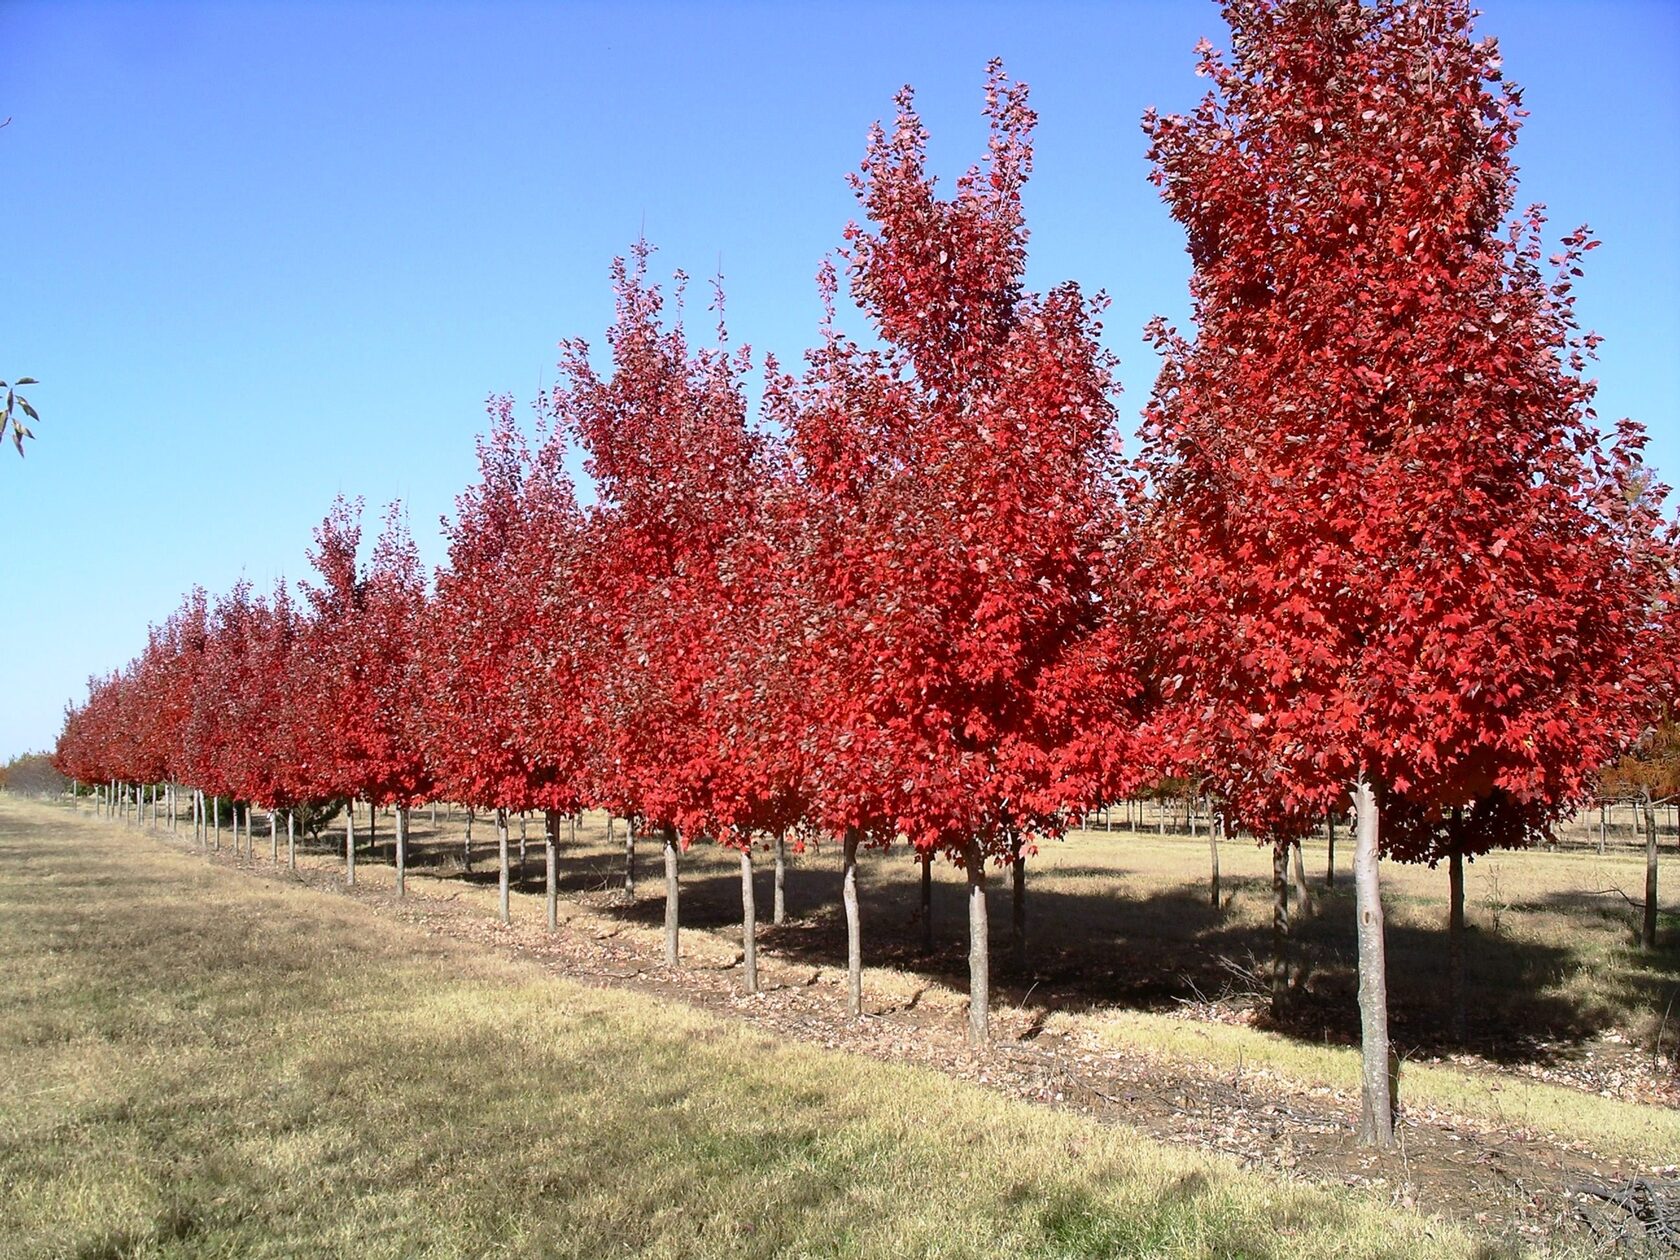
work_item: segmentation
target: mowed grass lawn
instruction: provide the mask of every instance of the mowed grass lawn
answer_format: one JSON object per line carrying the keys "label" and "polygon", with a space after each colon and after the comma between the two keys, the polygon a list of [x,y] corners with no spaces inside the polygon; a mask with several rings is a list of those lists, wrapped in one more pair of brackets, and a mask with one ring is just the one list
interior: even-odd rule
{"label": "mowed grass lawn", "polygon": [[52,808],[0,796],[0,1035],[9,1076],[0,1103],[0,1251],[8,1256],[513,1255],[594,1256],[1470,1256],[1478,1247],[1454,1229],[1347,1197],[1267,1180],[1072,1116],[1003,1099],[930,1072],[787,1044],[684,1007],[562,982],[532,965],[397,923],[341,896],[211,866],[169,843]]}

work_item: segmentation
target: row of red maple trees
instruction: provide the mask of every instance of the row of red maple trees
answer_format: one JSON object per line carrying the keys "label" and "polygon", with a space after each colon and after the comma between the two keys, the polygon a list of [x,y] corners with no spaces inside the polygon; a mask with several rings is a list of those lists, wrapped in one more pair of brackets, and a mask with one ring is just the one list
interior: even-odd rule
{"label": "row of red maple trees", "polygon": [[[986,81],[987,155],[943,197],[926,167],[926,134],[907,90],[851,179],[863,213],[819,278],[825,318],[800,371],[764,359],[762,424],[751,419],[748,350],[693,346],[639,248],[616,268],[609,371],[571,340],[529,442],[501,398],[432,584],[395,509],[364,564],[357,507],[340,502],[317,531],[303,593],[193,592],[128,668],[94,682],[59,744],[60,768],[83,780],[169,781],[279,809],[334,796],[403,807],[434,798],[551,817],[603,808],[663,840],[673,963],[679,849],[700,839],[737,848],[749,870],[754,839],[829,835],[841,842],[854,1012],[859,1002],[858,848],[902,843],[969,871],[973,1039],[987,1038],[986,865],[1017,860],[1092,808],[1167,774],[1195,774],[1228,823],[1280,846],[1351,802],[1355,810],[1366,1140],[1393,1140],[1377,861],[1525,843],[1590,794],[1594,770],[1633,743],[1666,705],[1672,680],[1673,541],[1632,423],[1600,436],[1570,287],[1594,241],[1578,230],[1545,262],[1540,211],[1515,205],[1520,94],[1458,0],[1231,0],[1229,53],[1197,48],[1210,91],[1190,114],[1144,117],[1155,182],[1189,238],[1194,334],[1150,326],[1162,363],[1134,460],[1119,454],[1115,362],[1101,340],[1104,300],[1070,283],[1028,291],[1022,193],[1034,160],[1028,91],[994,64]],[[596,497],[582,507],[563,461],[579,448]],[[868,319],[862,340],[840,329],[842,287]]]}

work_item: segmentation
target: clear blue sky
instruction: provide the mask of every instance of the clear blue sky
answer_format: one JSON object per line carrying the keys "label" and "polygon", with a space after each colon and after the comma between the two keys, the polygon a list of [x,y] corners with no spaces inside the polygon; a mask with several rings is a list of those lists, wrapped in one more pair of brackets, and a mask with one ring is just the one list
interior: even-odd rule
{"label": "clear blue sky", "polygon": [[[42,421],[26,460],[0,455],[0,756],[49,744],[88,674],[121,665],[194,582],[219,592],[244,574],[260,588],[303,574],[310,530],[337,492],[405,501],[427,560],[442,558],[436,522],[474,474],[473,442],[489,392],[528,398],[552,380],[557,339],[600,335],[611,310],[606,266],[644,227],[660,268],[726,274],[733,337],[797,361],[819,314],[811,277],[854,210],[843,179],[898,85],[915,83],[941,170],[953,176],[980,154],[983,65],[994,54],[1031,86],[1042,124],[1028,207],[1035,286],[1070,277],[1114,295],[1107,336],[1122,358],[1128,416],[1143,404],[1154,369],[1139,329],[1155,311],[1182,319],[1187,268],[1180,234],[1145,181],[1141,110],[1185,108],[1199,96],[1191,45],[1224,32],[1213,0],[1153,3],[1065,5],[576,4],[571,6],[0,4],[0,221],[0,378],[33,374]],[[1528,88],[1523,199],[1548,202],[1558,232],[1587,220],[1605,239],[1579,292],[1583,322],[1603,333],[1601,414],[1645,420],[1659,468],[1680,479],[1680,141],[1680,7],[1671,0],[1485,0],[1481,30],[1501,37],[1508,73]]]}

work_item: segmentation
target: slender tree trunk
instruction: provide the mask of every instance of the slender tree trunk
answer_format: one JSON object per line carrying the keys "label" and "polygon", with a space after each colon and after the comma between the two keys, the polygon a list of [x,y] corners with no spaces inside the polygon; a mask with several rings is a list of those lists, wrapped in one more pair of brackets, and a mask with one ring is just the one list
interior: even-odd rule
{"label": "slender tree trunk", "polygon": [[295,823],[295,811],[287,809],[287,836],[288,870],[296,872]]}
{"label": "slender tree trunk", "polygon": [[920,911],[922,934],[922,949],[924,954],[932,954],[934,946],[933,915],[932,899],[933,885],[931,870],[932,852],[926,851],[920,854]]}
{"label": "slender tree trunk", "polygon": [[465,872],[470,874],[472,870],[472,834],[475,812],[470,806],[466,812],[464,840],[463,845],[463,859]]}
{"label": "slender tree trunk", "polygon": [[271,845],[271,864],[277,868],[279,864],[277,819],[275,811],[271,809],[268,812],[268,817]]}
{"label": "slender tree trunk", "polygon": [[773,894],[773,925],[781,925],[785,920],[785,831],[779,828],[775,837],[775,852]]}
{"label": "slender tree trunk", "polygon": [[1270,980],[1271,1015],[1274,1019],[1281,1018],[1287,1009],[1289,994],[1289,971],[1288,948],[1290,926],[1288,898],[1288,874],[1289,846],[1287,842],[1281,843],[1273,842],[1272,873],[1273,910],[1272,923],[1272,960]]}
{"label": "slender tree trunk", "polygon": [[983,851],[978,839],[969,839],[965,849],[965,863],[968,892],[970,994],[968,1029],[968,1041],[971,1048],[981,1048],[989,1043],[989,925],[986,895],[986,875]]}
{"label": "slender tree trunk", "polygon": [[1214,910],[1219,910],[1221,896],[1220,881],[1219,841],[1225,825],[1223,814],[1216,814],[1211,821],[1209,829],[1210,863],[1211,867],[1210,882],[1210,905]]}
{"label": "slender tree trunk", "polygon": [[354,803],[353,798],[348,804],[346,811],[346,833],[345,844],[346,866],[346,886],[355,886],[355,844],[354,821]]}
{"label": "slender tree trunk", "polygon": [[1641,801],[1644,817],[1646,837],[1646,863],[1645,894],[1641,930],[1641,943],[1644,948],[1655,949],[1657,942],[1658,879],[1658,849],[1655,813],[1648,794]]}
{"label": "slender tree trunk", "polygon": [[1354,865],[1359,967],[1358,995],[1362,1030],[1361,1115],[1357,1139],[1363,1145],[1387,1148],[1394,1144],[1395,1068],[1392,1062],[1388,1028],[1384,926],[1378,865],[1379,837],[1378,807],[1374,787],[1362,777],[1355,786],[1356,842]]}
{"label": "slender tree trunk", "polygon": [[749,842],[740,852],[743,923],[743,960],[747,993],[756,994],[759,990],[756,947],[756,910],[752,853]]}
{"label": "slender tree trunk", "polygon": [[1157,834],[1164,837],[1166,833],[1166,806],[1164,800],[1157,800]]}
{"label": "slender tree trunk", "polygon": [[557,887],[557,857],[559,812],[550,808],[544,815],[545,828],[544,835],[545,857],[545,918],[547,930],[552,933],[556,931],[558,926]]}
{"label": "slender tree trunk", "polygon": [[1326,887],[1334,887],[1335,881],[1335,814],[1333,810],[1326,814],[1328,834],[1326,870]]}
{"label": "slender tree trunk", "polygon": [[509,832],[506,809],[499,807],[496,811],[495,818],[498,846],[498,869],[499,915],[500,922],[505,925],[510,924],[510,883]]}
{"label": "slender tree trunk", "polygon": [[671,822],[663,825],[663,845],[666,892],[665,915],[665,962],[668,967],[675,968],[680,964],[679,912],[680,891],[678,861],[678,839],[676,827]]}
{"label": "slender tree trunk", "polygon": [[1011,949],[1015,964],[1019,968],[1026,965],[1026,857],[1021,837],[1017,834],[1012,839],[1012,888]]}
{"label": "slender tree trunk", "polygon": [[[626,902],[634,902],[636,898],[636,821],[634,817],[627,817],[625,821],[625,855],[623,895]],[[611,815],[608,820],[610,843]]]}
{"label": "slender tree trunk", "polygon": [[395,833],[395,877],[396,893],[399,898],[406,897],[406,869],[408,853],[409,810],[400,804],[396,806],[394,823]]}
{"label": "slender tree trunk", "polygon": [[1312,916],[1315,911],[1312,895],[1304,869],[1304,859],[1301,839],[1295,839],[1291,845],[1293,868],[1293,877],[1299,904],[1299,917],[1304,919]]}
{"label": "slender tree trunk", "polygon": [[853,1019],[861,1018],[861,974],[862,962],[860,913],[857,883],[857,855],[860,836],[859,828],[853,827],[846,830],[843,843],[842,899],[847,928],[848,983],[848,1010]]}
{"label": "slender tree trunk", "polygon": [[1450,1029],[1453,1040],[1461,1046],[1468,1042],[1468,1022],[1464,978],[1464,962],[1463,939],[1465,922],[1464,911],[1464,871],[1462,855],[1455,846],[1449,857],[1449,965]]}

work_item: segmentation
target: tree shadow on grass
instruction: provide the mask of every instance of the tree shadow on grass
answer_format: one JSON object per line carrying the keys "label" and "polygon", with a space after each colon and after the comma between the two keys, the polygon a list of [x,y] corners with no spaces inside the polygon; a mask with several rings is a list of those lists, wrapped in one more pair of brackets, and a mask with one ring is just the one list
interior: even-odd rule
{"label": "tree shadow on grass", "polygon": [[[989,889],[994,1002],[1045,1012],[1121,1007],[1155,1012],[1215,999],[1260,1002],[1271,945],[1271,925],[1213,908],[1203,887],[1131,896],[1028,888],[1028,950],[1023,960],[1012,953],[1008,878],[993,877]],[[1464,944],[1470,1048],[1497,1062],[1544,1063],[1616,1025],[1620,1011],[1656,1007],[1680,978],[1680,960],[1672,948],[1644,957],[1641,967],[1611,968],[1622,993],[1595,996],[1591,986],[1568,982],[1590,960],[1567,944],[1536,941],[1470,926]],[[924,953],[916,880],[878,869],[894,859],[870,858],[860,868],[865,960],[870,966],[887,966],[962,989],[967,985],[966,890],[948,880],[935,883],[933,949]],[[1305,1043],[1354,1044],[1359,1038],[1354,910],[1351,889],[1315,890],[1316,912],[1294,924],[1293,959],[1296,986],[1290,1009],[1272,1028]],[[1387,933],[1391,1033],[1401,1054],[1436,1054],[1462,1048],[1449,1042],[1448,939],[1444,918],[1438,928],[1390,920]],[[838,903],[839,872],[804,865],[787,871],[788,924],[768,927],[769,874],[761,870],[757,892],[761,948],[800,965],[836,967],[845,958],[845,925]],[[704,868],[683,873],[682,924],[726,933],[740,928],[739,875]],[[663,900],[650,886],[634,904],[604,907],[604,912],[651,928],[663,921]],[[1226,880],[1227,895],[1268,896],[1269,883]]]}
{"label": "tree shadow on grass", "polygon": [[[1263,901],[1270,896],[1267,879],[1226,875],[1217,909],[1202,884],[1128,895],[1121,866],[1057,865],[1056,880],[1090,882],[1089,892],[1034,884],[1029,866],[1026,955],[1012,952],[1009,873],[992,868],[988,875],[995,1004],[1025,1007],[1040,1015],[1115,1007],[1164,1012],[1188,1003],[1227,1001],[1261,1006],[1271,943],[1270,923],[1229,911],[1232,898]],[[1437,926],[1391,917],[1387,931],[1391,1032],[1401,1054],[1435,1054],[1465,1048],[1507,1064],[1549,1062],[1616,1025],[1628,1010],[1657,1010],[1680,981],[1680,958],[1673,946],[1608,967],[1587,948],[1468,926],[1464,943],[1469,1046],[1452,1045],[1445,904]],[[924,951],[916,864],[899,852],[864,855],[859,866],[865,961],[963,989],[967,983],[967,894],[960,875],[939,864],[933,890],[933,946]],[[1355,1044],[1359,1036],[1353,896],[1348,886],[1325,889],[1314,880],[1315,913],[1296,919],[1292,948],[1295,988],[1289,1012],[1270,1027],[1305,1043]],[[789,922],[771,925],[771,862],[759,854],[755,881],[761,949],[804,967],[842,966],[846,950],[838,855],[827,846],[791,862],[784,876]],[[562,896],[586,898],[598,913],[653,929],[663,923],[663,868],[658,844],[644,842],[638,857],[638,897],[622,901],[623,852],[595,836],[560,846],[556,871]],[[742,892],[734,855],[698,845],[681,857],[682,926],[728,934],[739,931]],[[489,890],[498,884],[495,837],[474,836],[474,870],[461,870],[463,823],[416,837],[407,859],[412,868]],[[545,880],[542,838],[537,827],[522,879],[517,867],[517,839],[509,837],[516,892],[541,896]],[[1544,899],[1564,914],[1615,917],[1583,894],[1559,892]],[[391,862],[390,834],[382,831],[380,852],[358,860]],[[342,853],[342,839],[318,850]]]}

